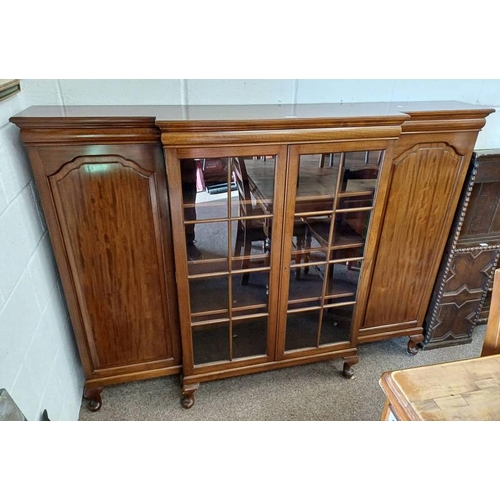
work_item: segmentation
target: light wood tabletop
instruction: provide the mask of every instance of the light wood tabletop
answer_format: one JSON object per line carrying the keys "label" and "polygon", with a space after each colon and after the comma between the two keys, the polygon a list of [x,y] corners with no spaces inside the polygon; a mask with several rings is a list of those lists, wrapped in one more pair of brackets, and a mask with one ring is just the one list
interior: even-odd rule
{"label": "light wood tabletop", "polygon": [[500,420],[500,354],[484,357],[419,367],[383,373],[380,384],[388,399],[381,419],[390,420],[393,416],[398,420],[427,421],[493,421]]}

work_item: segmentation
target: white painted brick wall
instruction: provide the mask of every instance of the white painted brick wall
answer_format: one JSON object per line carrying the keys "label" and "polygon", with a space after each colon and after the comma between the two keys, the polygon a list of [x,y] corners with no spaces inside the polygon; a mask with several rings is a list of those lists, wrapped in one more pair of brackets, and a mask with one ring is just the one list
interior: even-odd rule
{"label": "white painted brick wall", "polygon": [[[0,103],[0,387],[7,389],[28,420],[39,420],[45,408],[51,420],[77,420],[82,397],[83,375],[77,353],[64,299],[61,294],[59,280],[44,218],[42,213],[27,156],[19,137],[19,129],[8,121],[10,117],[27,107],[34,101],[24,89],[21,93]],[[55,87],[54,82],[47,81],[39,85],[34,82],[33,87],[37,89]]]}
{"label": "white painted brick wall", "polygon": [[83,378],[44,221],[40,215],[30,168],[16,127],[8,122],[9,117],[31,105],[196,104],[231,104],[435,100],[458,100],[497,107],[498,112],[488,117],[486,126],[480,134],[476,145],[477,149],[500,148],[500,80],[220,80],[207,79],[203,80],[23,80],[21,94],[0,103],[0,387],[7,388],[28,418],[35,421],[46,407],[51,419],[74,420],[78,418],[83,382]]}

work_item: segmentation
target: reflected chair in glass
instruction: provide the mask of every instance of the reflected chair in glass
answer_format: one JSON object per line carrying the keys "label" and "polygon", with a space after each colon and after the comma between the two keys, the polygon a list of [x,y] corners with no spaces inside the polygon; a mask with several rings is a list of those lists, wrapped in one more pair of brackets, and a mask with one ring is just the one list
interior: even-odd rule
{"label": "reflected chair in glass", "polygon": [[[333,245],[336,246],[344,244],[364,242],[369,218],[363,208],[372,203],[372,194],[355,195],[354,197],[342,197],[342,211],[360,209],[359,213],[352,212],[344,221],[342,215],[339,219],[340,212],[337,212],[337,218]],[[361,158],[362,152],[355,153],[355,157],[349,161],[345,159],[344,154],[340,154],[340,163],[344,163],[341,169],[342,175],[339,192],[346,194],[350,191],[348,184],[352,181],[376,180],[378,178],[379,170],[383,157],[383,151],[365,151],[364,156],[364,162]],[[322,248],[328,247],[330,237],[331,217],[326,215],[321,217],[308,217],[304,219],[305,225],[305,248],[311,248],[311,239],[314,238]],[[349,270],[360,270],[359,262],[351,260],[345,264]],[[355,257],[357,252],[354,248],[352,252],[345,248],[342,253],[343,258]],[[370,153],[377,153],[376,162],[371,161]],[[322,165],[328,155],[324,154],[320,156]],[[340,164],[335,166],[340,169]],[[335,254],[330,258],[336,258]],[[305,260],[309,260],[307,255]]]}
{"label": "reflected chair in glass", "polygon": [[[258,206],[252,195],[244,157],[231,158],[231,162],[234,179],[238,190],[239,202],[239,215],[235,248],[235,257],[240,257],[243,249],[243,256],[241,269],[248,269],[250,262],[250,258],[252,243],[262,241],[264,253],[268,254],[270,250],[272,227],[272,219],[269,212]],[[295,248],[298,252],[294,259],[296,263],[300,263],[302,257],[300,251],[302,249],[305,236],[305,226],[303,220],[296,218],[294,225]],[[249,273],[244,273],[242,277],[242,285],[248,284],[249,278]],[[296,279],[300,279],[300,268],[297,268],[295,275]]]}
{"label": "reflected chair in glass", "polygon": [[[252,244],[254,242],[262,242],[264,252],[267,253],[269,249],[270,237],[270,219],[264,219],[261,217],[267,215],[261,207],[257,206],[252,197],[245,162],[243,158],[232,158],[231,159],[231,165],[238,192],[239,204],[239,209],[237,225],[237,231],[234,256],[239,258],[243,249],[243,256],[241,264],[241,269],[248,269]],[[245,286],[249,281],[249,273],[243,273],[241,283]],[[257,216],[262,218],[252,218]]]}

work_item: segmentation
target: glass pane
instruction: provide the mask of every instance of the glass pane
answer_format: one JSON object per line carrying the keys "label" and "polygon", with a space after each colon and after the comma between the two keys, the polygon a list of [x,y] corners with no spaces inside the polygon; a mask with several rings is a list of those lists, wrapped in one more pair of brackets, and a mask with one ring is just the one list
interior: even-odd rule
{"label": "glass pane", "polygon": [[275,157],[271,156],[263,157],[234,157],[229,160],[231,171],[238,192],[237,203],[231,204],[231,217],[239,219],[232,222],[234,234],[234,251],[233,270],[260,268],[269,266],[269,256],[271,240],[275,166]]}
{"label": "glass pane", "polygon": [[195,225],[186,225],[187,248],[188,260],[195,265],[189,265],[189,275],[201,274],[208,272],[222,272],[228,270],[228,222],[201,222]]}
{"label": "glass pane", "polygon": [[374,190],[370,194],[353,194],[339,198],[337,210],[347,210],[359,208],[369,207],[373,207],[374,197]]}
{"label": "glass pane", "polygon": [[233,338],[233,358],[238,358],[251,356],[266,355],[267,349],[267,316],[261,318],[249,319],[242,321],[237,321],[233,322],[233,328],[232,332]]}
{"label": "glass pane", "polygon": [[192,279],[189,281],[190,289],[190,296],[191,312],[193,316],[193,321],[199,321],[201,318],[208,319],[206,314],[200,316],[200,313],[206,313],[207,311],[219,313],[217,317],[221,317],[221,312],[223,317],[228,317],[228,276],[214,277],[199,279]]}
{"label": "glass pane", "polygon": [[269,272],[250,272],[252,273],[236,274],[232,275],[232,302],[233,312],[238,311],[240,315],[267,312],[268,296],[268,292]]}
{"label": "glass pane", "polygon": [[358,246],[364,244],[366,234],[370,218],[371,211],[362,211],[356,212],[337,213],[336,216],[333,245],[336,247],[343,246]]}
{"label": "glass pane", "polygon": [[290,313],[287,318],[286,332],[285,349],[286,351],[297,349],[311,347],[316,347],[317,343],[317,336],[320,314],[320,310],[306,312]]}
{"label": "glass pane", "polygon": [[318,251],[322,252],[326,252],[329,244],[330,237],[332,216],[328,215],[323,216],[309,217],[305,219],[306,224],[305,247],[307,249],[314,248]]}
{"label": "glass pane", "polygon": [[379,169],[383,156],[383,151],[361,151],[359,152],[346,152],[342,180],[340,188],[340,192],[358,192],[374,190],[376,186],[376,181],[378,177]]}
{"label": "glass pane", "polygon": [[266,156],[264,157],[236,157],[230,159],[232,177],[237,188],[239,204],[236,208],[232,205],[231,217],[250,217],[262,215],[269,215],[273,213],[275,162],[275,156]]}
{"label": "glass pane", "polygon": [[328,288],[326,294],[328,296],[348,295],[353,296],[356,294],[360,273],[361,265],[361,261],[351,261],[343,263],[329,264],[329,270],[331,278],[328,283]]}
{"label": "glass pane", "polygon": [[232,222],[235,228],[234,243],[234,259],[233,268],[238,269],[240,264],[244,262],[248,262],[255,259],[249,258],[252,256],[260,256],[259,260],[262,262],[262,256],[266,256],[270,253],[271,219],[245,219]]}
{"label": "glass pane", "polygon": [[324,310],[320,336],[320,343],[321,345],[345,341],[348,341],[350,336],[350,330],[353,313],[354,305],[347,305],[349,306],[333,307]]}
{"label": "glass pane", "polygon": [[332,210],[338,175],[338,166],[322,168],[320,165],[322,155],[301,155],[299,162],[299,170],[297,182],[296,204],[295,209],[296,214],[315,211],[319,211]]}
{"label": "glass pane", "polygon": [[234,185],[228,184],[228,163],[227,158],[211,158],[209,159],[189,159],[181,160],[181,172],[184,213],[185,221],[193,221],[207,219],[214,219],[227,218],[228,214],[228,193],[236,189]]}
{"label": "glass pane", "polygon": [[[290,278],[288,303],[298,301],[302,302],[307,298],[309,302],[313,299],[321,298],[323,291],[323,287],[325,272],[325,265],[314,265],[296,269],[294,271],[300,271],[300,279],[296,280],[296,273],[292,272]],[[312,304],[302,304],[302,307],[307,307]]]}
{"label": "glass pane", "polygon": [[202,326],[196,326],[192,328],[193,352],[195,365],[219,361],[225,361],[229,360],[229,322],[218,324],[214,324]]}
{"label": "glass pane", "polygon": [[[368,223],[369,217],[369,212],[357,212],[355,213],[341,213],[336,215],[336,222],[334,232],[334,238],[332,246],[333,250],[330,251],[330,260],[335,260],[362,257],[364,250],[364,232],[361,236],[353,229],[355,228],[366,232],[366,228],[362,225]],[[302,253],[302,262],[324,262],[328,253],[328,248],[331,231],[331,216],[323,216],[321,217],[310,217],[305,219],[306,223],[306,232],[305,241]]]}

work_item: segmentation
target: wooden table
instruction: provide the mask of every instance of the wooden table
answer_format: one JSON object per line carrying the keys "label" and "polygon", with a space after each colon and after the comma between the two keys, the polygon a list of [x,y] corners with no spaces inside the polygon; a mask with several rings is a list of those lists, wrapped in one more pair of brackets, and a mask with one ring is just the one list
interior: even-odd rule
{"label": "wooden table", "polygon": [[500,355],[495,355],[453,362],[431,365],[384,373],[380,380],[380,385],[387,397],[386,403],[381,420],[424,421],[453,421],[472,420],[477,421],[500,420]]}

